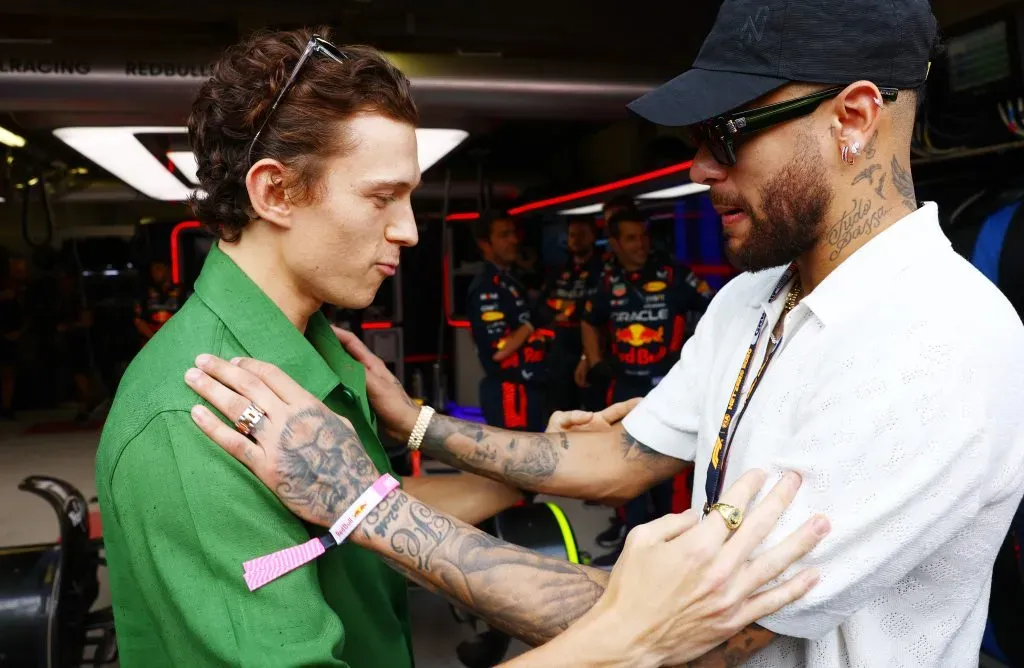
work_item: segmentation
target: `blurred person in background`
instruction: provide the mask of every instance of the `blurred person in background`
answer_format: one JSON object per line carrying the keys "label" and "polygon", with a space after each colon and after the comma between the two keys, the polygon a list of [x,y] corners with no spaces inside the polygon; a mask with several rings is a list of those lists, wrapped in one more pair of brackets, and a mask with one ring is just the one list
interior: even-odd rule
{"label": "blurred person in background", "polygon": [[602,267],[602,261],[595,248],[596,224],[591,218],[574,218],[567,225],[567,246],[568,262],[548,272],[543,291],[547,306],[555,315],[553,325],[555,337],[550,354],[552,373],[552,406],[558,410],[571,410],[584,408],[584,394],[591,389],[576,381],[578,368],[584,364],[580,324],[585,301],[599,278]]}
{"label": "blurred person in background", "polygon": [[[610,245],[615,255],[615,270],[606,273],[585,304],[581,328],[589,381],[596,385],[609,385],[606,405],[646,396],[678,361],[687,333],[687,318],[695,318],[706,310],[712,295],[705,285],[687,267],[678,267],[653,256],[646,222],[635,208],[624,208],[613,213],[608,223]],[[618,548],[622,538],[633,528],[672,511],[673,479],[668,479],[627,503],[624,509],[624,526],[616,524],[598,536],[600,543]],[[596,566],[610,566],[619,555],[616,550],[593,561]],[[606,348],[602,344],[602,332],[606,332],[610,343]]]}
{"label": "blurred person in background", "polygon": [[4,273],[0,290],[0,419],[10,420],[14,419],[14,404],[17,376],[23,357],[23,337],[28,330],[30,321],[28,300],[29,282],[29,264],[27,259],[23,256],[6,252],[3,257]]}
{"label": "blurred person in background", "polygon": [[473,224],[474,235],[485,265],[470,284],[467,306],[472,334],[485,375],[480,384],[480,403],[487,424],[508,429],[542,431],[550,414],[550,394],[546,385],[552,377],[548,353],[555,332],[550,329],[554,315],[544,302],[534,302],[532,310],[526,286],[511,272],[519,256],[519,238],[514,220],[497,212],[485,212]]}
{"label": "blurred person in background", "polygon": [[83,301],[83,296],[80,291],[80,279],[77,271],[62,270],[58,272],[55,331],[57,355],[61,367],[69,372],[73,382],[75,399],[77,406],[76,421],[86,421],[95,407],[92,378],[93,372],[92,353],[90,349],[90,333],[93,323],[93,313]]}
{"label": "blurred person in background", "polygon": [[149,276],[139,302],[136,307],[135,326],[143,341],[143,346],[179,310],[182,300],[181,288],[173,283],[169,265],[161,260],[153,260],[150,265]]}

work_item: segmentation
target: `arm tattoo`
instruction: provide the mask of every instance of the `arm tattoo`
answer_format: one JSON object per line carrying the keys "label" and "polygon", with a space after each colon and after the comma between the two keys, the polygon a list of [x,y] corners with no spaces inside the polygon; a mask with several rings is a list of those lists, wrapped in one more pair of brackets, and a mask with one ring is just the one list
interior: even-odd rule
{"label": "arm tattoo", "polygon": [[280,435],[281,455],[279,466],[281,481],[276,488],[276,494],[294,510],[306,517],[316,518],[319,523],[328,526],[368,487],[373,484],[378,474],[375,467],[363,449],[357,435],[326,407],[321,406],[303,410],[290,417]]}
{"label": "arm tattoo", "polygon": [[633,437],[627,432],[623,431],[621,437],[621,447],[624,459],[628,461],[637,461],[641,463],[650,471],[656,473],[660,473],[664,470],[662,465],[667,456],[662,454],[640,442]]}
{"label": "arm tattoo", "polygon": [[446,463],[486,476],[526,488],[530,488],[547,480],[554,474],[561,457],[561,451],[568,449],[569,441],[566,435],[529,434],[502,430],[484,425],[466,422],[435,414],[427,428],[421,447],[424,452]]}
{"label": "arm tattoo", "polygon": [[775,633],[757,625],[753,624],[744,629],[734,636],[701,657],[686,664],[687,668],[732,668],[742,665],[754,654],[768,645],[777,637]]}
{"label": "arm tattoo", "polygon": [[494,627],[534,645],[544,643],[563,631],[593,606],[604,592],[608,577],[604,572],[557,559],[546,557],[503,541],[436,512],[398,489],[386,500],[395,513],[369,513],[358,530],[394,569],[428,589],[470,608]]}

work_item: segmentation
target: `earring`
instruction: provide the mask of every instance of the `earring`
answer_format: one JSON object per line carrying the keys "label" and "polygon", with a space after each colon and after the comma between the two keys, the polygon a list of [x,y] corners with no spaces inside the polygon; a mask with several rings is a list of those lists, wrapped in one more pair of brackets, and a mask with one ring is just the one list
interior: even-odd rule
{"label": "earring", "polygon": [[874,101],[876,105],[880,108],[883,107],[883,101],[881,97],[875,97],[873,101]]}
{"label": "earring", "polygon": [[842,161],[849,165],[853,165],[855,162],[855,156],[860,152],[860,146],[859,142],[854,142],[852,146],[843,145],[841,152]]}

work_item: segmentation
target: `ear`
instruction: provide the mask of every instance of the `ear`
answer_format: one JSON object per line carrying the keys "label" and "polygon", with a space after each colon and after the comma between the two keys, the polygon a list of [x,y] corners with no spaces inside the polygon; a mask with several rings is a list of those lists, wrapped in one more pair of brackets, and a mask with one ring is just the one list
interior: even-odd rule
{"label": "ear", "polygon": [[250,202],[257,216],[270,223],[285,228],[290,228],[292,224],[291,216],[292,206],[286,194],[284,182],[286,168],[278,161],[265,157],[253,165],[247,173],[245,182]]}
{"label": "ear", "polygon": [[848,162],[854,162],[868,151],[873,151],[869,146],[880,129],[882,114],[882,98],[878,87],[868,81],[859,81],[849,85],[839,96],[834,99],[831,126],[837,157],[847,156]]}

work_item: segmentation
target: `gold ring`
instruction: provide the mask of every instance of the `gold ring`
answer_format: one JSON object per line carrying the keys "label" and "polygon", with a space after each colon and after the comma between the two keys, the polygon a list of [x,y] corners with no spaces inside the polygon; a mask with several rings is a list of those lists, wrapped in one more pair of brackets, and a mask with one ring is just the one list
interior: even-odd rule
{"label": "gold ring", "polygon": [[734,531],[739,528],[743,520],[743,511],[736,507],[729,504],[721,503],[715,503],[709,508],[712,510],[717,510],[723,518],[727,527],[730,531]]}
{"label": "gold ring", "polygon": [[250,436],[253,431],[267,414],[267,413],[254,403],[250,403],[235,422],[237,430],[246,436]]}

